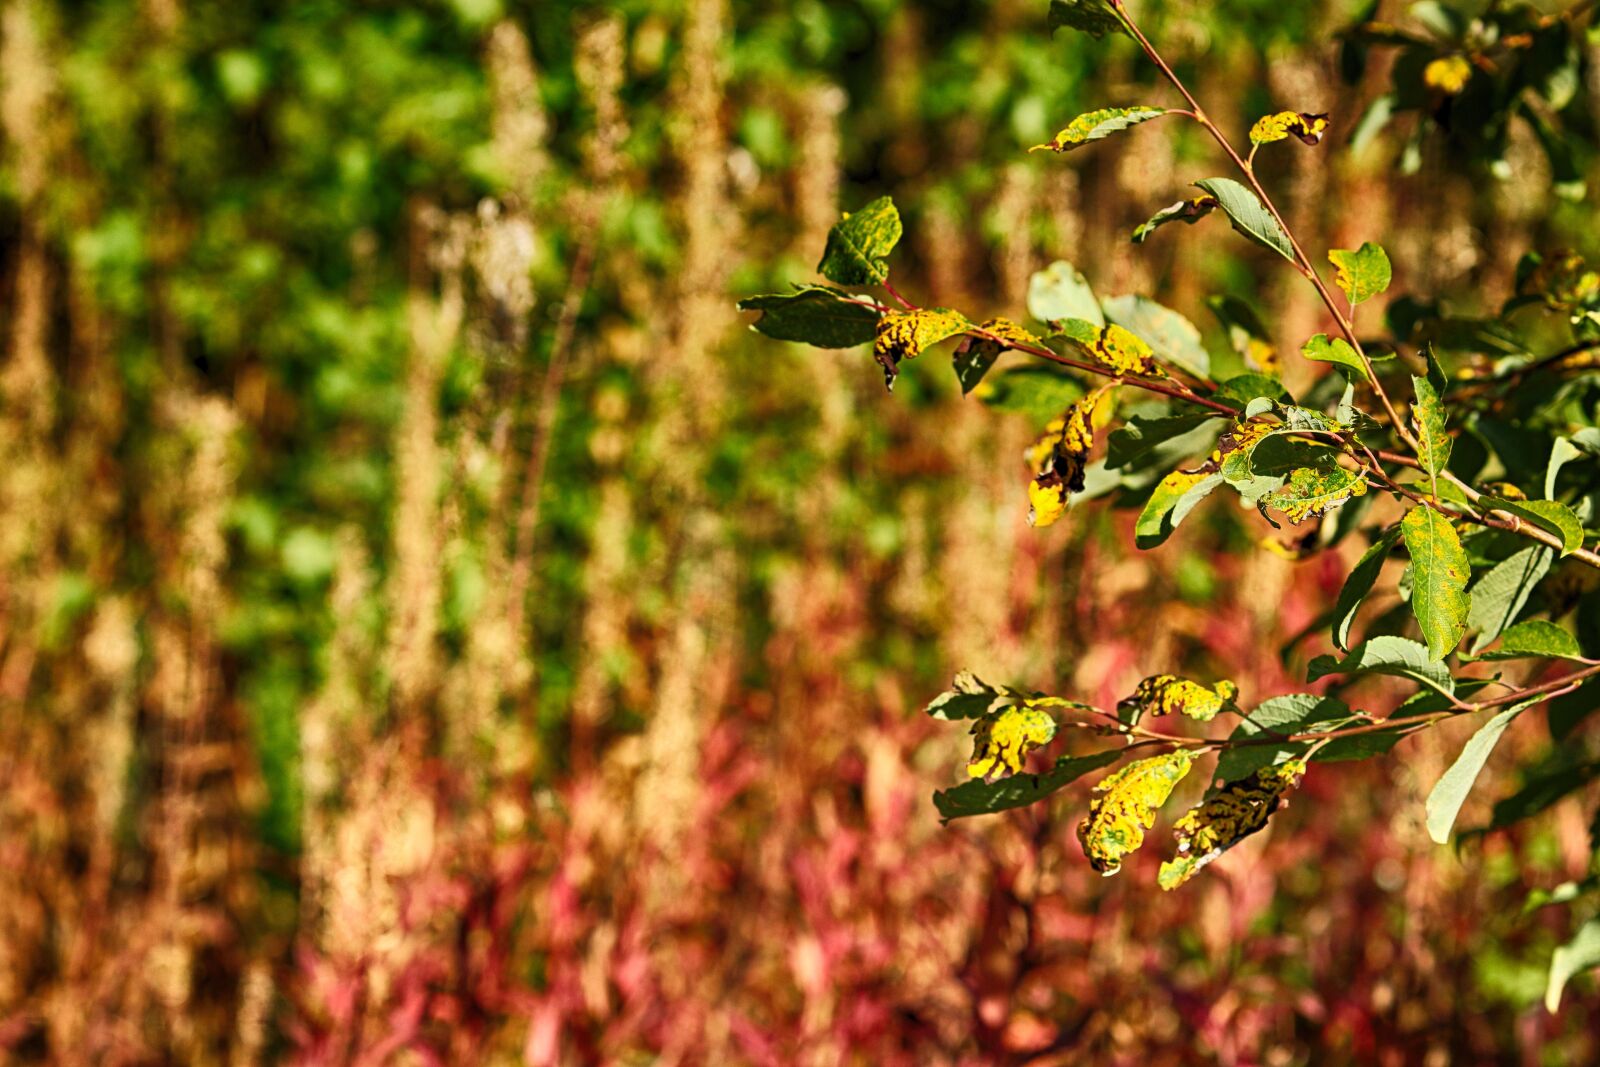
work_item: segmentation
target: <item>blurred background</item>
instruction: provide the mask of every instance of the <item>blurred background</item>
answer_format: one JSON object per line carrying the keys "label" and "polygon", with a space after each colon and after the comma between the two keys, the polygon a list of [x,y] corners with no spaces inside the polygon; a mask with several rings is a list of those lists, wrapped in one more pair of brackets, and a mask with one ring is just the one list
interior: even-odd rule
{"label": "blurred background", "polygon": [[[1523,914],[1529,891],[1583,875],[1592,848],[1579,804],[1451,851],[1428,842],[1421,799],[1462,741],[1451,729],[1409,740],[1395,759],[1318,768],[1274,824],[1176,894],[1154,889],[1155,848],[1110,880],[1090,872],[1073,838],[1083,786],[1037,809],[940,827],[929,795],[958,780],[969,739],[920,711],[957,670],[1108,703],[1160,669],[1236,678],[1248,701],[1298,689],[1323,636],[1295,641],[1332,602],[1350,560],[1253,552],[1259,522],[1225,503],[1205,507],[1162,549],[1133,551],[1130,514],[1091,504],[1045,532],[1027,527],[1023,449],[1041,421],[1027,403],[964,402],[940,352],[909,365],[892,397],[868,354],[782,345],[750,332],[735,299],[809,279],[837,212],[892,192],[908,223],[893,265],[900,290],[922,303],[1022,318],[1031,273],[1066,258],[1104,294],[1144,292],[1186,313],[1226,350],[1208,294],[1249,300],[1285,353],[1325,326],[1313,289],[1215,224],[1128,244],[1130,228],[1223,165],[1199,130],[1157,122],[1068,157],[1024,151],[1091,107],[1173,101],[1129,41],[1046,35],[1044,0],[624,0],[606,5],[508,0],[238,2],[3,0],[0,30],[0,1060],[22,1064],[399,1064],[1580,1063],[1600,1058],[1594,979],[1576,979],[1555,1017],[1539,1005],[1551,949],[1569,936],[1560,908]],[[1400,291],[1443,300],[1464,316],[1499,306],[1523,251],[1600,244],[1582,182],[1594,163],[1550,153],[1520,124],[1488,168],[1410,115],[1351,149],[1357,115],[1388,86],[1390,55],[1356,63],[1333,35],[1366,11],[1344,2],[1146,0],[1140,18],[1213,113],[1237,133],[1268,110],[1329,111],[1334,130],[1322,146],[1272,145],[1267,181],[1308,247],[1386,243]],[[1514,727],[1462,817],[1477,824],[1551,742],[1531,715]],[[1572,107],[1600,105],[1600,47],[1580,36]]]}

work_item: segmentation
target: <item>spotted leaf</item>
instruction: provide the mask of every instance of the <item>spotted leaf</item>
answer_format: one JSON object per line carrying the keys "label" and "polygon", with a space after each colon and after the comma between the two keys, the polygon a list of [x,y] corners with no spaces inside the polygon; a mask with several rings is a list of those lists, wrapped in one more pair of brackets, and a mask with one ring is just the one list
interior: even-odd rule
{"label": "spotted leaf", "polygon": [[1101,418],[1102,406],[1115,388],[1113,384],[1103,386],[1072,404],[1066,412],[1048,425],[1043,436],[1028,449],[1025,456],[1035,476],[1028,490],[1030,506],[1028,520],[1031,526],[1044,527],[1051,525],[1064,514],[1070,494],[1083,490],[1085,468],[1093,445],[1097,421]]}
{"label": "spotted leaf", "polygon": [[1304,467],[1293,470],[1283,487],[1262,497],[1258,504],[1261,509],[1273,508],[1281,512],[1296,526],[1367,492],[1367,483],[1362,475],[1333,463],[1319,467]]}
{"label": "spotted leaf", "polygon": [[1145,106],[1099,109],[1078,116],[1056,134],[1049,142],[1031,147],[1029,152],[1045,150],[1059,153],[1069,151],[1128,128],[1161,116],[1166,113],[1164,109]]}
{"label": "spotted leaf", "polygon": [[1328,252],[1328,259],[1336,269],[1336,282],[1354,306],[1386,291],[1392,281],[1392,268],[1387,252],[1379,245],[1371,241],[1362,243],[1359,249],[1333,249]]}
{"label": "spotted leaf", "polygon": [[1088,815],[1079,825],[1077,833],[1082,848],[1092,867],[1107,876],[1117,873],[1125,856],[1137,850],[1143,843],[1146,830],[1153,825],[1155,813],[1166,801],[1176,784],[1188,774],[1196,755],[1193,750],[1182,749],[1135,762],[1108,776],[1095,786],[1098,795],[1091,803]]}
{"label": "spotted leaf", "polygon": [[1306,770],[1304,760],[1291,760],[1284,763],[1259,769],[1250,775],[1230,782],[1180,818],[1173,828],[1177,843],[1177,857],[1162,864],[1157,881],[1163,890],[1171,890],[1181,885],[1201,869],[1240,841],[1264,828],[1270,817],[1281,805],[1284,795],[1299,783]]}
{"label": "spotted leaf", "polygon": [[891,197],[885,196],[872,201],[856,212],[846,214],[830,229],[817,271],[830,280],[842,285],[880,284],[887,280],[889,272],[886,258],[898,243],[902,234],[902,223]]}
{"label": "spotted leaf", "polygon": [[1224,708],[1232,704],[1238,693],[1237,686],[1229,680],[1219,681],[1212,689],[1193,681],[1169,674],[1160,674],[1142,679],[1132,695],[1119,702],[1119,711],[1136,716],[1148,715],[1155,717],[1179,713],[1202,722],[1209,722]]}
{"label": "spotted leaf", "polygon": [[1252,143],[1258,145],[1280,141],[1292,135],[1308,145],[1316,145],[1321,141],[1329,125],[1327,114],[1312,114],[1284,111],[1262,117],[1253,124],[1249,134]]}
{"label": "spotted leaf", "polygon": [[967,766],[968,777],[989,780],[1019,773],[1028,754],[1053,740],[1057,727],[1053,717],[1039,708],[1024,705],[1009,707],[986,714],[975,722],[971,732],[974,739],[973,755]]}
{"label": "spotted leaf", "polygon": [[970,323],[958,313],[947,309],[925,309],[885,313],[876,326],[874,345],[874,357],[884,369],[886,386],[892,390],[901,361],[916,357],[927,347],[970,328]]}
{"label": "spotted leaf", "polygon": [[1218,206],[1217,198],[1208,194],[1203,194],[1192,198],[1181,200],[1158,211],[1133,231],[1132,238],[1133,243],[1143,243],[1155,230],[1169,223],[1180,221],[1191,225],[1208,214]]}

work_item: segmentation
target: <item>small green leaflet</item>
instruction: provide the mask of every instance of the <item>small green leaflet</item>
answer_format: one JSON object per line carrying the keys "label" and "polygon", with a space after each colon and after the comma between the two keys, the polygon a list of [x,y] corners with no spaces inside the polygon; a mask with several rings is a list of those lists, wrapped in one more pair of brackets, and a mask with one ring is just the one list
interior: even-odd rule
{"label": "small green leaflet", "polygon": [[873,341],[880,313],[869,307],[846,301],[842,291],[822,286],[807,286],[794,293],[755,296],[739,302],[738,310],[764,313],[750,328],[775,339],[804,343],[823,348],[847,348]]}
{"label": "small green leaflet", "polygon": [[1045,269],[1034,273],[1030,279],[1026,303],[1029,314],[1041,322],[1058,322],[1073,319],[1084,320],[1097,327],[1103,327],[1106,323],[1099,301],[1083,274],[1066,261],[1056,261]]}
{"label": "small green leaflet", "polygon": [[1533,657],[1583,660],[1582,651],[1575,637],[1565,629],[1548,620],[1536,619],[1518,623],[1505,631],[1498,648],[1484,653],[1481,658],[1485,660],[1496,660]]}
{"label": "small green leaflet", "polygon": [[1097,39],[1102,38],[1108,33],[1129,34],[1121,18],[1108,0],[1051,0],[1048,15],[1048,29],[1052,34],[1058,29],[1064,27],[1087,33]]}
{"label": "small green leaflet", "polygon": [[1400,529],[1396,526],[1386,531],[1361,557],[1346,580],[1339,594],[1334,611],[1333,640],[1340,649],[1348,651],[1349,633],[1360,605],[1374,586],[1388,556],[1400,537]]}
{"label": "small green leaflet", "polygon": [[1456,760],[1435,785],[1426,800],[1427,827],[1432,841],[1441,844],[1448,843],[1450,833],[1459,812],[1489,756],[1507,727],[1524,709],[1537,701],[1530,701],[1507,708],[1493,717],[1472,736]]}
{"label": "small green leaflet", "polygon": [[1404,540],[1412,559],[1413,579],[1411,603],[1433,660],[1441,660],[1454,649],[1465,632],[1469,603],[1467,587],[1471,566],[1452,523],[1432,508],[1418,506],[1407,512],[1401,523]]}
{"label": "small green leaflet", "polygon": [[1446,429],[1446,413],[1439,392],[1428,377],[1412,377],[1416,400],[1412,413],[1416,425],[1418,458],[1424,470],[1435,478],[1447,466],[1453,443]]}
{"label": "small green leaflet", "polygon": [[1370,639],[1357,646],[1344,660],[1338,660],[1329,654],[1315,657],[1308,666],[1307,682],[1313,682],[1331,674],[1350,674],[1373,673],[1406,677],[1422,682],[1443,693],[1454,692],[1454,682],[1444,663],[1430,658],[1426,646],[1407,638],[1385,635]]}
{"label": "small green leaflet", "polygon": [[1161,226],[1178,221],[1191,225],[1211,212],[1218,204],[1216,198],[1209,195],[1202,195],[1180,201],[1159,210],[1133,231],[1131,239],[1133,243],[1142,243]]}
{"label": "small green leaflet", "polygon": [[823,256],[816,270],[832,281],[844,285],[879,284],[887,280],[889,273],[886,259],[902,236],[902,223],[891,197],[884,196],[874,200],[854,213],[847,213],[829,231]]}
{"label": "small green leaflet", "polygon": [[1527,500],[1519,501],[1500,498],[1485,498],[1491,508],[1508,512],[1556,536],[1563,544],[1560,554],[1563,558],[1582,546],[1584,539],[1583,524],[1567,505],[1553,500]]}
{"label": "small green leaflet", "polygon": [[1341,338],[1330,339],[1327,334],[1319,333],[1306,342],[1301,351],[1303,356],[1310,360],[1335,364],[1347,369],[1353,373],[1346,376],[1351,380],[1359,379],[1365,381],[1371,381],[1359,356],[1348,342]]}
{"label": "small green leaflet", "polygon": [[942,819],[946,820],[993,813],[1029,805],[1044,799],[1080,777],[1116,761],[1122,755],[1116,748],[1080,757],[1060,757],[1050,771],[1037,775],[1025,773],[1013,775],[990,783],[978,778],[947,790],[936,792],[933,799]]}
{"label": "small green leaflet", "polygon": [[1200,331],[1182,314],[1140,294],[1106,298],[1102,303],[1105,319],[1130,331],[1145,341],[1159,360],[1203,379],[1210,375],[1210,357],[1202,341]]}
{"label": "small green leaflet", "polygon": [[1166,114],[1165,109],[1140,105],[1131,107],[1097,109],[1078,116],[1056,134],[1050,142],[1032,147],[1028,151],[1052,151],[1058,153],[1069,151]]}
{"label": "small green leaflet", "polygon": [[1328,252],[1329,261],[1337,268],[1336,281],[1354,306],[1386,291],[1392,279],[1391,265],[1385,249],[1373,242],[1364,242],[1358,250],[1335,249]]}
{"label": "small green leaflet", "polygon": [[1148,549],[1157,547],[1165,542],[1191,511],[1223,482],[1223,477],[1218,473],[1174,471],[1160,482],[1145,505],[1135,525],[1135,543],[1139,549]]}
{"label": "small green leaflet", "polygon": [[1236,230],[1252,240],[1277,252],[1292,263],[1296,258],[1292,244],[1282,227],[1251,190],[1233,180],[1219,177],[1201,180],[1195,184],[1216,199]]}
{"label": "small green leaflet", "polygon": [[1026,695],[1005,685],[993,686],[981,680],[968,669],[957,674],[951,688],[933,699],[924,711],[931,718],[946,721],[957,721],[981,718],[992,710],[1021,703],[1026,699]]}
{"label": "small green leaflet", "polygon": [[1469,651],[1475,655],[1493,641],[1516,619],[1535,587],[1548,571],[1554,556],[1552,549],[1536,545],[1519,551],[1496,565],[1476,581],[1471,591],[1471,604],[1467,618],[1467,627],[1478,634]]}
{"label": "small green leaflet", "polygon": [[1585,923],[1571,941],[1555,950],[1552,958],[1547,984],[1545,1003],[1548,1012],[1553,1013],[1558,1010],[1565,986],[1573,976],[1596,967],[1600,967],[1600,916]]}
{"label": "small green leaflet", "polygon": [[1268,493],[1257,502],[1263,514],[1270,508],[1281,511],[1294,526],[1320,515],[1366,493],[1367,484],[1363,475],[1335,464],[1325,464],[1315,467],[1303,467],[1293,470],[1283,487]]}

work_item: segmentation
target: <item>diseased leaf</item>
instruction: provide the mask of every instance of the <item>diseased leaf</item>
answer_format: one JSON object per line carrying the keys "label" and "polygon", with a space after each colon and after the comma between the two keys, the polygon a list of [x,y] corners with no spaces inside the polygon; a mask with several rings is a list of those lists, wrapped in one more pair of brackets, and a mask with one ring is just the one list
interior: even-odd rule
{"label": "diseased leaf", "polygon": [[916,357],[929,346],[968,329],[971,325],[962,315],[948,309],[924,308],[902,312],[887,312],[878,322],[875,335],[874,356],[884,370],[886,386],[892,390],[901,361]]}
{"label": "diseased leaf", "polygon": [[1093,447],[1097,412],[1115,388],[1115,384],[1108,384],[1076,401],[1064,414],[1047,426],[1044,436],[1027,450],[1026,458],[1036,474],[1028,489],[1030,505],[1028,516],[1029,524],[1041,528],[1051,525],[1065,513],[1069,496],[1084,489],[1084,474],[1089,453]]}
{"label": "diseased leaf", "polygon": [[1106,320],[1122,327],[1141,338],[1161,361],[1202,379],[1207,378],[1210,372],[1210,357],[1202,341],[1200,331],[1183,315],[1151,299],[1136,294],[1108,298],[1101,303]]}
{"label": "diseased leaf", "polygon": [[1264,513],[1269,507],[1278,510],[1295,525],[1320,515],[1366,493],[1367,484],[1362,474],[1337,465],[1326,465],[1318,467],[1304,467],[1294,470],[1283,487],[1265,495],[1257,503]]}
{"label": "diseased leaf", "polygon": [[1478,775],[1501,736],[1509,725],[1529,704],[1524,703],[1510,707],[1498,713],[1474,734],[1455,761],[1435,785],[1426,800],[1427,828],[1432,841],[1441,844],[1447,843],[1456,818]]}
{"label": "diseased leaf", "polygon": [[1328,259],[1337,268],[1335,280],[1354,306],[1386,291],[1392,281],[1392,268],[1386,252],[1380,245],[1370,241],[1363,243],[1357,250],[1339,249],[1329,250]]}
{"label": "diseased leaf", "polygon": [[1195,184],[1217,199],[1219,205],[1239,232],[1254,241],[1277,252],[1292,263],[1296,259],[1292,244],[1282,227],[1250,189],[1231,179],[1218,177],[1201,180]]}
{"label": "diseased leaf", "polygon": [[1144,840],[1144,831],[1153,825],[1155,813],[1167,800],[1173,788],[1189,771],[1196,754],[1192,749],[1182,749],[1137,761],[1106,777],[1094,789],[1099,795],[1091,803],[1088,816],[1078,826],[1078,839],[1093,869],[1107,876],[1117,873],[1125,856],[1138,849]]}
{"label": "diseased leaf", "polygon": [[1154,548],[1165,542],[1190,511],[1224,482],[1220,474],[1204,470],[1192,471],[1178,470],[1169,474],[1159,483],[1142,510],[1135,527],[1135,544],[1140,549]]}
{"label": "diseased leaf", "polygon": [[1006,319],[996,318],[983,323],[977,328],[992,336],[968,335],[953,353],[953,366],[964,395],[970,393],[982,380],[1002,351],[1019,346],[1042,347],[1043,342],[1029,331]]}
{"label": "diseased leaf", "polygon": [[1112,749],[1080,757],[1060,757],[1050,771],[1038,775],[1021,773],[992,782],[974,780],[934,794],[934,803],[941,817],[945,820],[988,814],[1031,805],[1044,799],[1081,777],[1116,761],[1122,753]]}
{"label": "diseased leaf", "polygon": [[1499,648],[1485,652],[1481,658],[1487,660],[1497,660],[1532,657],[1580,660],[1584,658],[1576,638],[1565,629],[1547,620],[1528,620],[1517,624],[1504,631]]}
{"label": "diseased leaf", "polygon": [[1228,739],[1233,743],[1219,755],[1214,777],[1225,782],[1247,777],[1259,769],[1281,763],[1302,755],[1310,745],[1306,742],[1268,742],[1263,739],[1329,728],[1325,724],[1351,717],[1351,709],[1336,698],[1301,693],[1279,696],[1260,702],[1235,729]]}
{"label": "diseased leaf", "polygon": [[1213,399],[1244,410],[1254,401],[1265,398],[1275,403],[1291,403],[1292,398],[1278,378],[1261,373],[1245,373],[1230,378],[1219,385]]}
{"label": "diseased leaf", "polygon": [[902,223],[891,197],[883,196],[872,201],[854,213],[847,213],[830,229],[817,271],[830,280],[842,285],[880,284],[887,280],[889,273],[886,258],[898,243],[902,234]]}
{"label": "diseased leaf", "polygon": [[1464,90],[1473,73],[1473,66],[1463,55],[1453,54],[1432,60],[1423,68],[1422,81],[1427,87],[1435,89],[1446,95],[1457,95]]}
{"label": "diseased leaf", "polygon": [[1445,693],[1454,692],[1454,682],[1447,668],[1439,661],[1432,658],[1424,645],[1407,638],[1384,635],[1363,642],[1341,661],[1330,655],[1317,656],[1308,666],[1308,683],[1331,674],[1350,674],[1373,673],[1412,678]]}
{"label": "diseased leaf", "polygon": [[1058,29],[1064,27],[1087,33],[1097,39],[1102,38],[1108,33],[1119,33],[1130,36],[1125,25],[1109,0],[1051,0],[1048,16],[1048,28],[1052,34]]}
{"label": "diseased leaf", "polygon": [[1330,338],[1325,334],[1320,333],[1313,336],[1301,349],[1302,355],[1309,360],[1332,363],[1348,369],[1353,373],[1346,377],[1350,380],[1370,381],[1364,365],[1353,347],[1342,338]]}
{"label": "diseased leaf", "polygon": [[1335,606],[1332,636],[1335,644],[1342,650],[1348,651],[1350,630],[1361,604],[1374,586],[1386,560],[1402,533],[1398,526],[1384,532],[1361,556],[1342,587]]}
{"label": "diseased leaf", "polygon": [[1069,151],[1123,130],[1166,114],[1165,109],[1140,105],[1131,107],[1119,107],[1098,109],[1079,115],[1055,135],[1050,142],[1030,148],[1029,152],[1045,150],[1059,153]]}
{"label": "diseased leaf", "polygon": [[821,286],[806,286],[793,293],[755,296],[738,302],[738,310],[763,312],[750,328],[775,339],[804,343],[823,348],[850,348],[873,340],[880,313],[869,307],[845,301],[841,291]]}
{"label": "diseased leaf", "polygon": [[1453,443],[1447,431],[1447,417],[1440,393],[1428,378],[1413,376],[1412,380],[1416,399],[1412,412],[1418,444],[1418,458],[1426,472],[1435,477],[1447,467]]}
{"label": "diseased leaf", "polygon": [[1173,714],[1182,714],[1201,722],[1210,722],[1224,708],[1232,705],[1238,694],[1237,686],[1229,680],[1221,680],[1212,688],[1170,674],[1161,674],[1144,678],[1131,695],[1118,703],[1119,711],[1133,712],[1137,718],[1146,715],[1157,717]]}
{"label": "diseased leaf", "polygon": [[1565,557],[1584,545],[1584,526],[1570,507],[1560,502],[1552,500],[1513,500],[1502,497],[1488,498],[1486,503],[1495,509],[1508,512],[1556,536],[1562,544],[1560,555]]}
{"label": "diseased leaf", "polygon": [[1545,1005],[1549,1013],[1555,1013],[1559,1007],[1565,987],[1572,977],[1600,966],[1600,917],[1590,919],[1581,927],[1571,941],[1555,950],[1553,954],[1547,982]]}
{"label": "diseased leaf", "polygon": [[1055,261],[1048,268],[1034,273],[1030,279],[1027,300],[1028,313],[1041,322],[1058,322],[1074,319],[1082,319],[1097,327],[1106,325],[1098,299],[1083,274],[1066,261]]}
{"label": "diseased leaf", "polygon": [[1329,124],[1327,114],[1312,114],[1284,111],[1259,118],[1252,126],[1249,135],[1253,144],[1258,145],[1280,141],[1292,135],[1308,145],[1320,144]]}
{"label": "diseased leaf", "polygon": [[1054,739],[1057,728],[1054,718],[1041,708],[1020,704],[989,712],[974,722],[971,732],[974,739],[973,755],[967,766],[968,776],[988,780],[1020,773],[1028,754]]}
{"label": "diseased leaf", "polygon": [[1304,760],[1292,760],[1275,766],[1263,767],[1247,777],[1233,781],[1182,816],[1173,826],[1178,848],[1174,859],[1162,863],[1157,882],[1163,890],[1174,890],[1223,853],[1247,837],[1264,828],[1271,816],[1282,804],[1284,795],[1298,784],[1307,770]]}
{"label": "diseased leaf", "polygon": [[1418,506],[1407,512],[1401,523],[1404,541],[1411,556],[1413,576],[1411,604],[1433,659],[1441,660],[1455,649],[1465,631],[1469,606],[1467,588],[1470,572],[1468,557],[1451,522],[1432,508]]}
{"label": "diseased leaf", "polygon": [[1208,194],[1202,195],[1182,200],[1159,210],[1133,231],[1132,238],[1133,243],[1142,243],[1159,228],[1169,223],[1180,221],[1190,225],[1207,215],[1219,205],[1216,198]]}
{"label": "diseased leaf", "polygon": [[1469,651],[1475,655],[1496,639],[1517,617],[1535,587],[1548,571],[1554,556],[1552,549],[1541,546],[1532,546],[1518,552],[1497,564],[1479,579],[1471,588],[1471,605],[1467,619],[1467,628],[1478,633]]}

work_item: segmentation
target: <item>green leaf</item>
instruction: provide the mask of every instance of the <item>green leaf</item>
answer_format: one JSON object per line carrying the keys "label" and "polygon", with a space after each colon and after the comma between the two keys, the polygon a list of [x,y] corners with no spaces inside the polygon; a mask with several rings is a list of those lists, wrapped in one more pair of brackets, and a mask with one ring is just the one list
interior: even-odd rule
{"label": "green leaf", "polygon": [[1370,546],[1358,561],[1342,587],[1334,609],[1333,640],[1340,649],[1348,651],[1350,630],[1361,604],[1374,586],[1388,556],[1401,536],[1400,529],[1395,527],[1388,530]]}
{"label": "green leaf", "polygon": [[1169,223],[1180,221],[1190,225],[1209,214],[1219,204],[1215,198],[1207,194],[1179,201],[1159,210],[1133,231],[1131,239],[1134,243],[1142,243],[1159,228]]}
{"label": "green leaf", "polygon": [[794,293],[755,296],[739,302],[739,311],[762,311],[761,317],[752,324],[752,329],[776,339],[804,343],[824,348],[849,348],[874,340],[879,313],[871,308],[843,300],[841,291],[821,286],[808,286]]}
{"label": "green leaf", "polygon": [[1306,342],[1301,351],[1303,356],[1310,360],[1335,364],[1345,368],[1352,372],[1347,378],[1352,381],[1358,379],[1365,381],[1371,381],[1357,352],[1342,338],[1329,338],[1327,334],[1319,333]]}
{"label": "green leaf", "polygon": [[1115,469],[1135,468],[1158,451],[1164,444],[1190,433],[1203,426],[1213,425],[1219,416],[1209,413],[1153,417],[1134,414],[1126,423],[1108,436],[1107,443],[1106,466]]}
{"label": "green leaf", "polygon": [[1329,261],[1337,268],[1336,281],[1354,306],[1387,290],[1392,278],[1391,265],[1385,249],[1373,242],[1364,242],[1358,250],[1335,249],[1328,252]]}
{"label": "green leaf", "polygon": [[1084,395],[1085,390],[1080,382],[1051,367],[1036,365],[1011,368],[990,376],[976,388],[975,395],[986,404],[998,410],[1025,414],[1041,425],[1060,414],[1070,404]]}
{"label": "green leaf", "polygon": [[1097,39],[1102,38],[1108,33],[1118,33],[1131,36],[1121,18],[1109,0],[1051,0],[1048,15],[1048,29],[1052,34],[1058,29],[1064,27],[1087,33]]}
{"label": "green leaf", "polygon": [[[1313,694],[1288,694],[1263,701],[1230,733],[1229,742],[1237,747],[1224,747],[1219,756],[1213,777],[1225,782],[1243,778],[1262,768],[1282,763],[1301,755],[1309,746],[1308,742],[1265,743],[1262,739],[1277,734],[1285,736],[1310,731],[1318,724],[1350,717],[1350,707],[1337,699]],[[1252,744],[1238,745],[1251,740]]]}
{"label": "green leaf", "polygon": [[1557,438],[1553,444],[1546,472],[1544,487],[1544,497],[1551,499],[1555,498],[1559,472],[1570,461],[1587,455],[1586,451],[1567,438]]}
{"label": "green leaf", "polygon": [[1583,525],[1571,508],[1555,500],[1512,500],[1501,498],[1487,498],[1488,505],[1495,509],[1508,512],[1556,536],[1562,543],[1560,555],[1564,557],[1583,546],[1584,536]]}
{"label": "green leaf", "polygon": [[1548,571],[1554,556],[1553,550],[1540,546],[1531,546],[1498,563],[1474,584],[1471,591],[1471,606],[1467,619],[1467,629],[1476,631],[1477,635],[1469,650],[1474,655],[1493,641],[1515,620],[1535,587]]}
{"label": "green leaf", "polygon": [[1228,334],[1230,345],[1237,353],[1264,371],[1276,372],[1277,354],[1269,332],[1257,313],[1244,301],[1230,295],[1214,295],[1207,298],[1207,304]]}
{"label": "green leaf", "polygon": [[1454,692],[1454,681],[1443,663],[1431,658],[1426,647],[1416,641],[1401,637],[1385,635],[1363,642],[1341,661],[1330,655],[1317,656],[1308,666],[1308,683],[1332,674],[1364,674],[1371,673],[1412,678],[1445,693]]}
{"label": "green leaf", "polygon": [[1269,508],[1279,510],[1294,525],[1318,517],[1356,497],[1364,495],[1368,488],[1363,475],[1332,462],[1314,467],[1301,467],[1292,471],[1283,487],[1268,493],[1257,502],[1263,513]]}
{"label": "green leaf", "polygon": [[1106,320],[1126,329],[1145,341],[1160,360],[1202,379],[1210,376],[1210,357],[1202,342],[1200,331],[1183,315],[1151,299],[1137,295],[1127,295],[1104,299],[1102,306]]}
{"label": "green leaf", "polygon": [[1084,275],[1069,263],[1057,260],[1047,268],[1034,273],[1030,279],[1026,303],[1029,314],[1041,322],[1061,322],[1073,319],[1084,320],[1097,327],[1103,327],[1106,322],[1098,299]]}
{"label": "green leaf", "polygon": [[[1346,737],[1337,737],[1328,741],[1308,758],[1314,762],[1340,762],[1361,760],[1387,754],[1403,739],[1402,727],[1396,727],[1391,730],[1380,730],[1356,734]],[[1354,726],[1367,725],[1358,723]]]}
{"label": "green leaf", "polygon": [[1007,686],[993,686],[976,677],[971,671],[961,671],[955,678],[951,688],[933,699],[926,707],[925,713],[932,718],[945,721],[956,721],[980,718],[993,710],[1017,704],[1026,699],[1024,694]]}
{"label": "green leaf", "polygon": [[1056,134],[1050,142],[1030,148],[1029,152],[1044,150],[1060,153],[1072,150],[1120,131],[1162,116],[1167,113],[1165,109],[1141,105],[1137,106],[1097,109],[1078,116]]}
{"label": "green leaf", "polygon": [[1412,414],[1416,425],[1418,456],[1424,470],[1435,477],[1446,468],[1452,448],[1453,442],[1447,431],[1447,415],[1439,392],[1428,378],[1414,376],[1412,380],[1416,399]]}
{"label": "green leaf", "polygon": [[1600,966],[1600,916],[1585,923],[1571,941],[1555,950],[1550,967],[1545,998],[1545,1005],[1548,1012],[1555,1013],[1559,1007],[1565,986],[1575,975]]}
{"label": "green leaf", "polygon": [[846,213],[829,231],[823,256],[816,270],[830,280],[843,285],[880,284],[887,280],[889,273],[886,258],[897,244],[902,234],[902,223],[891,197],[885,196],[874,200],[854,213]]}
{"label": "green leaf", "polygon": [[947,790],[936,792],[933,799],[941,817],[946,820],[993,813],[1030,805],[1042,800],[1079,778],[1116,761],[1122,753],[1113,749],[1081,757],[1060,757],[1050,771],[1037,775],[1022,773],[992,782],[974,780]]}
{"label": "green leaf", "polygon": [[964,395],[968,394],[979,384],[1002,352],[1021,346],[1041,347],[1042,341],[1018,325],[1005,319],[995,318],[983,323],[977,328],[990,336],[969,335],[953,352],[953,367]]}
{"label": "green leaf", "polygon": [[1555,623],[1545,620],[1527,620],[1511,627],[1505,631],[1498,648],[1484,653],[1481,658],[1485,660],[1497,660],[1532,657],[1580,660],[1584,658],[1576,637]]}
{"label": "green leaf", "polygon": [[1446,844],[1457,816],[1477,777],[1499,739],[1509,725],[1528,705],[1519,704],[1499,712],[1471,737],[1456,760],[1435,785],[1426,800],[1427,828],[1433,842]]}
{"label": "green leaf", "polygon": [[1413,507],[1402,519],[1402,534],[1412,559],[1413,579],[1411,606],[1417,618],[1433,659],[1441,660],[1455,648],[1465,631],[1469,605],[1467,589],[1471,566],[1452,523],[1430,507]]}
{"label": "green leaf", "polygon": [[1296,260],[1292,244],[1284,230],[1251,190],[1233,180],[1219,177],[1201,180],[1195,184],[1214,197],[1237,231],[1254,241],[1277,252],[1292,263]]}
{"label": "green leaf", "polygon": [[1161,481],[1146,503],[1135,525],[1135,544],[1140,549],[1149,549],[1162,545],[1193,509],[1224,481],[1220,474],[1202,471],[1192,472],[1174,471]]}

